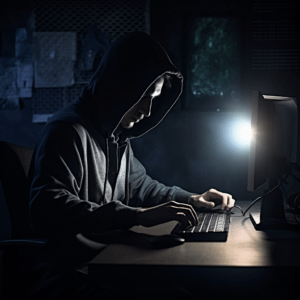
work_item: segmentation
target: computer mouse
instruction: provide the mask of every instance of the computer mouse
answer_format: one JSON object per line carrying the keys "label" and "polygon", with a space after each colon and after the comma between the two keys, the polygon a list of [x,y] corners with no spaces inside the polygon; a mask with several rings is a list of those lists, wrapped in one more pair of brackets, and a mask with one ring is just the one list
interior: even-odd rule
{"label": "computer mouse", "polygon": [[178,235],[172,234],[165,234],[167,235],[162,235],[151,238],[151,240],[150,240],[153,247],[154,248],[167,248],[183,244],[185,241],[185,239]]}

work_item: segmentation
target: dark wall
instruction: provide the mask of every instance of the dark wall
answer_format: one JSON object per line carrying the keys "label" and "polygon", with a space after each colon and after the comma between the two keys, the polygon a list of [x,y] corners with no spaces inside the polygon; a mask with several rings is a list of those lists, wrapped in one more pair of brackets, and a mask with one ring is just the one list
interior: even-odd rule
{"label": "dark wall", "polygon": [[[34,145],[37,136],[43,126],[42,124],[35,124],[31,122],[32,118],[31,101],[30,99],[22,99],[20,102],[20,110],[0,110],[0,140],[16,143],[24,146],[31,147]],[[12,1],[2,0],[0,6],[0,48],[8,49],[5,54],[9,53],[10,49],[14,54],[14,45],[1,45],[2,40],[1,35],[3,31],[15,30],[17,28],[21,28],[26,27],[31,11],[31,6],[30,1],[26,0],[23,1],[19,0],[10,0]]]}
{"label": "dark wall", "polygon": [[[167,51],[174,63],[184,73],[185,64],[184,59],[184,50],[185,34],[184,20],[187,15],[210,16],[235,16],[240,18],[241,30],[241,88],[242,108],[239,112],[195,111],[183,110],[185,95],[180,98],[179,102],[160,125],[146,136],[132,142],[136,153],[146,167],[150,175],[168,184],[175,184],[193,192],[202,192],[213,187],[232,194],[237,199],[252,199],[262,192],[262,188],[254,192],[247,192],[247,180],[249,148],[242,148],[231,142],[232,135],[231,126],[237,119],[249,119],[251,112],[251,97],[253,89],[257,89],[266,94],[291,96],[300,99],[299,76],[299,70],[279,71],[270,70],[256,71],[251,69],[251,52],[253,48],[261,46],[252,43],[253,1],[205,1],[185,1],[177,0],[175,1],[152,1],[151,18],[151,34],[160,41]],[[274,10],[278,15],[282,12]],[[276,48],[276,44],[271,46]]]}
{"label": "dark wall", "polygon": [[[243,88],[242,94],[244,105],[242,113],[238,115],[234,112],[198,111],[182,110],[183,96],[162,123],[156,128],[143,137],[132,142],[136,155],[143,163],[151,176],[169,185],[177,185],[194,192],[203,192],[212,187],[234,194],[235,199],[252,199],[257,193],[247,192],[246,187],[249,149],[236,147],[230,140],[230,125],[232,120],[236,118],[248,119],[251,111],[250,101],[252,89],[258,89],[265,93],[278,94],[297,97],[300,99],[299,80],[299,70],[284,73],[280,72],[251,72],[249,59],[251,46],[251,29],[252,1],[236,1],[203,0],[196,3],[192,1],[157,1],[151,1],[151,33],[164,46],[174,63],[180,70],[184,69],[183,53],[184,37],[184,17],[190,13],[206,15],[239,15],[242,20],[242,51],[243,55],[241,81]],[[31,104],[30,100],[22,101],[23,107],[20,111],[0,111],[0,139],[28,146],[33,146],[36,138],[43,125],[31,123]],[[1,23],[5,28],[23,25],[28,15],[28,4],[24,8],[24,2],[16,2],[23,5],[19,10],[16,5],[11,5]]]}

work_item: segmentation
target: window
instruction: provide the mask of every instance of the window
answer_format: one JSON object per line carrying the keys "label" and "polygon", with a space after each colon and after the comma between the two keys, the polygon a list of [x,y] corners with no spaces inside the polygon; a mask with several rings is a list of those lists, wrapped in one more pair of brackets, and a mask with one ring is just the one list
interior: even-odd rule
{"label": "window", "polygon": [[240,66],[240,47],[239,24],[238,18],[206,17],[188,17],[186,24],[186,45],[184,54],[185,58],[185,108],[190,109],[215,110],[225,110],[232,107],[240,101],[239,96]]}

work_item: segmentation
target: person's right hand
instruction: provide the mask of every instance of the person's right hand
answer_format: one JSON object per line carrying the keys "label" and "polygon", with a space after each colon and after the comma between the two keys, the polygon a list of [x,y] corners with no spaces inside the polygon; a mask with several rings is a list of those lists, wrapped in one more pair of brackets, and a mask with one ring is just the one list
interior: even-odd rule
{"label": "person's right hand", "polygon": [[138,211],[138,224],[147,227],[153,226],[170,221],[176,220],[180,222],[184,227],[193,226],[197,225],[198,223],[197,215],[195,211],[191,205],[183,203],[179,203],[174,201],[171,201],[166,203],[152,207],[148,208],[143,208]]}

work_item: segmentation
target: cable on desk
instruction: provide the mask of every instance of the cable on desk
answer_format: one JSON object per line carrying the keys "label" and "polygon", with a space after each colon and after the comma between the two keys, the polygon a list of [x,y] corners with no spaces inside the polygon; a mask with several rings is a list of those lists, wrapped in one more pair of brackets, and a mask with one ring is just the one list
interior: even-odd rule
{"label": "cable on desk", "polygon": [[290,175],[295,179],[300,182],[300,179],[293,174],[291,173]]}
{"label": "cable on desk", "polygon": [[[231,209],[230,207],[229,212],[235,207],[240,209],[242,213],[242,216],[245,216],[248,210],[255,204],[260,200],[269,195],[273,192],[278,188],[284,184],[282,183],[287,183],[286,181],[289,176],[291,176],[295,179],[300,182],[300,179],[293,174],[292,175],[292,171],[293,169],[300,172],[300,166],[298,163],[292,162],[290,165],[290,170],[289,172],[284,178],[280,177],[280,183],[279,183],[273,188],[270,191],[263,195],[258,197],[250,203],[250,204],[246,209],[243,213],[243,211],[240,206],[234,205]],[[297,222],[299,224],[294,212],[289,204],[290,207],[293,212]],[[285,190],[283,188],[284,192],[285,194]],[[286,194],[285,195],[287,198]]]}
{"label": "cable on desk", "polygon": [[237,205],[235,205],[229,209],[228,212],[228,213],[231,212],[232,209],[237,208],[241,210],[243,216],[244,214],[244,213],[241,207]]}
{"label": "cable on desk", "polygon": [[278,188],[284,183],[285,183],[286,179],[289,177],[290,173],[288,173],[283,180],[282,178],[280,182],[281,183],[279,183],[273,188],[268,192],[265,194],[261,196],[260,196],[254,200],[252,202],[246,209],[243,214],[244,217],[246,213],[254,204],[255,204],[260,200],[267,196],[277,189]]}
{"label": "cable on desk", "polygon": [[288,197],[286,192],[284,188],[282,188],[282,190],[284,194],[286,202],[288,205],[294,216],[294,218],[297,224],[300,225],[300,224],[296,215],[295,211],[296,210],[292,208],[290,202],[288,201]]}

